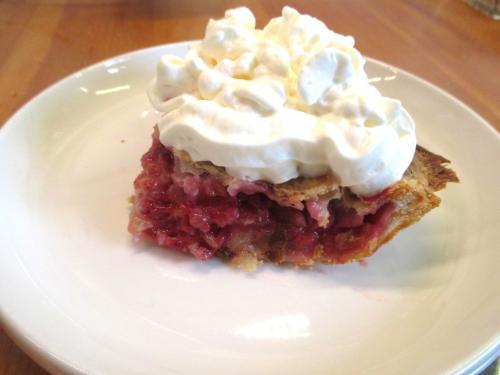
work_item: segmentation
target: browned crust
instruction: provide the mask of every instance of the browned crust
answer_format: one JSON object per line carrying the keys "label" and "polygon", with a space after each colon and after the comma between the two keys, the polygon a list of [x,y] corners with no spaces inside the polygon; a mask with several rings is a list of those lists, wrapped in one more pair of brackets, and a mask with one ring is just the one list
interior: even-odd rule
{"label": "browned crust", "polygon": [[[435,192],[444,188],[447,182],[459,182],[455,172],[445,166],[449,161],[443,157],[432,153],[421,146],[417,146],[414,158],[411,165],[406,172],[403,180],[416,179],[428,186]],[[320,197],[327,196],[331,198],[341,195],[341,188],[337,178],[330,174],[317,177],[301,177],[279,184],[274,184],[266,183],[276,197],[285,199],[302,201],[312,197]],[[227,186],[236,179],[226,173],[224,168],[215,165],[207,161],[197,162],[193,162],[188,153],[182,150],[174,150],[174,154],[183,162],[183,168],[191,173],[200,174],[206,172],[222,179]]]}
{"label": "browned crust", "polygon": [[[340,186],[336,177],[330,174],[317,177],[308,178],[302,177],[296,178],[281,184],[272,184],[264,182],[268,187],[271,193],[277,200],[284,199],[291,201],[303,201],[313,197],[327,197],[330,199],[340,195]],[[216,166],[210,162],[205,161],[199,162],[193,162],[188,153],[182,150],[174,150],[173,152],[183,163],[182,167],[185,171],[196,174],[200,174],[206,172],[221,178],[226,186],[237,179],[227,174],[223,167]]]}
{"label": "browned crust", "polygon": [[417,146],[416,153],[412,164],[404,176],[412,175],[414,176],[419,173],[424,176],[423,178],[427,181],[427,185],[434,191],[442,190],[448,182],[460,182],[455,172],[447,166],[451,162],[440,155],[435,154],[420,146]]}
{"label": "browned crust", "polygon": [[[371,241],[365,248],[356,250],[346,256],[341,263],[356,261],[370,256],[378,250],[381,246],[389,241],[400,231],[418,221],[428,212],[440,204],[441,199],[433,193],[442,189],[450,182],[460,182],[455,172],[448,167],[448,160],[427,150],[418,145],[413,161],[405,173],[403,179],[391,187],[383,201],[394,201],[398,206],[391,218],[391,224],[383,235]],[[330,261],[322,256],[321,249],[310,263],[340,263]],[[362,200],[358,200],[359,210],[366,204]]]}

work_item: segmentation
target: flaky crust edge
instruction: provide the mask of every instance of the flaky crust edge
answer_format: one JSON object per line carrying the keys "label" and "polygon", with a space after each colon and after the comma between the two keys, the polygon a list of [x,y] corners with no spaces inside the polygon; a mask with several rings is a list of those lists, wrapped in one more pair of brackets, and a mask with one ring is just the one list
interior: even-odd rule
{"label": "flaky crust edge", "polygon": [[[441,199],[434,193],[445,188],[448,182],[460,182],[456,174],[448,165],[450,161],[443,157],[433,153],[421,146],[417,146],[414,158],[401,180],[389,188],[386,199],[390,200],[396,203],[398,207],[392,215],[390,225],[383,235],[373,239],[364,249],[359,249],[351,254],[346,262],[357,261],[371,256],[384,244],[391,240],[400,231],[419,221],[425,214],[440,205]],[[313,259],[312,263],[329,263],[318,254],[318,258]]]}

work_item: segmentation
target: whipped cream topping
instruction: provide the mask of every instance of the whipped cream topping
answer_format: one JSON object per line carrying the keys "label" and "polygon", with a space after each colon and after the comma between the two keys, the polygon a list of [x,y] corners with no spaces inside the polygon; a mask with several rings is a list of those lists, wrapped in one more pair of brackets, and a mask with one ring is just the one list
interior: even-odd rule
{"label": "whipped cream topping", "polygon": [[157,73],[147,93],[153,106],[164,114],[159,124],[160,139],[163,144],[187,151],[194,161],[210,161],[216,165],[225,167],[227,172],[236,178],[281,183],[300,176],[313,177],[332,172],[342,185],[349,187],[358,194],[372,195],[400,180],[412,160],[416,145],[415,124],[399,101],[382,96],[374,86],[370,85],[364,70],[365,60],[354,47],[354,38],[332,32],[318,19],[301,14],[289,7],[283,8],[282,16],[273,19],[261,30],[255,28],[255,18],[249,9],[243,7],[226,11],[224,18],[208,22],[204,39],[193,44],[184,59],[170,54],[163,56],[157,67]]}

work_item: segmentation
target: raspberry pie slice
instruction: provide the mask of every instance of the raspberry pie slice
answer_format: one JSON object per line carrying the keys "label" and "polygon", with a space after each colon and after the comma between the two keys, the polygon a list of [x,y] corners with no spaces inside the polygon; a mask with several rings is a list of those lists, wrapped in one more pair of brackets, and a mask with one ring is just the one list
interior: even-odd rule
{"label": "raspberry pie slice", "polygon": [[300,177],[282,184],[240,180],[227,174],[224,168],[216,166],[209,162],[193,162],[186,152],[165,146],[159,141],[159,129],[155,128],[151,149],[142,157],[142,171],[134,182],[135,192],[128,230],[139,241],[147,241],[172,250],[191,253],[198,259],[205,260],[215,256],[228,260],[248,270],[254,269],[260,261],[308,266],[317,263],[345,263],[362,259],[371,255],[399,231],[417,221],[426,213],[440,204],[440,198],[433,193],[444,188],[448,182],[458,182],[457,175],[445,165],[449,161],[418,146],[412,162],[401,180],[375,196],[364,197],[354,194],[349,188],[340,186],[332,174],[313,178]]}

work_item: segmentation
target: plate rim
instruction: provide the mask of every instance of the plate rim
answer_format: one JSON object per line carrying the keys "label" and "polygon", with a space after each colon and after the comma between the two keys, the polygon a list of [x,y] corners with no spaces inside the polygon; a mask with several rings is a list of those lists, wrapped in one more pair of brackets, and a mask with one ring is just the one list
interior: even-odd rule
{"label": "plate rim", "polygon": [[[0,325],[3,330],[22,351],[43,368],[50,372],[59,372],[75,374],[86,374],[85,370],[70,361],[44,349],[43,344],[35,339],[24,329],[21,324],[6,313],[0,299]],[[76,74],[84,74],[97,68],[111,60],[130,57],[139,54],[144,54],[166,48],[184,48],[197,40],[188,40],[171,43],[156,45],[138,49],[108,57],[90,65],[74,71],[57,80],[34,95],[9,116],[0,128],[0,138],[5,136],[14,127],[15,119],[27,108],[43,96],[50,95],[57,86],[70,79]],[[474,352],[470,353],[469,357],[449,368],[449,374],[477,374],[493,362],[500,354],[500,330],[492,339]],[[500,142],[500,132],[477,112],[468,105],[450,93],[433,83],[406,70],[380,60],[364,55],[366,60],[386,68],[394,70],[412,79],[444,96],[458,106],[470,113],[479,123],[487,129],[496,140]]]}

